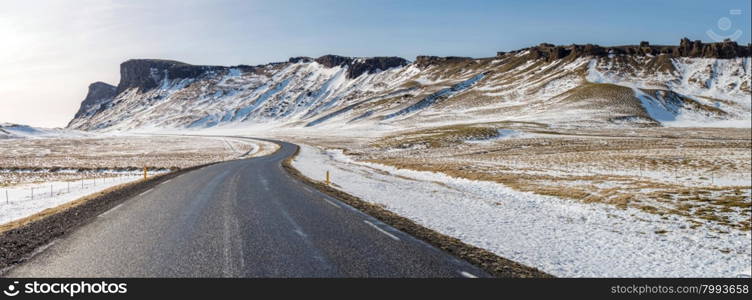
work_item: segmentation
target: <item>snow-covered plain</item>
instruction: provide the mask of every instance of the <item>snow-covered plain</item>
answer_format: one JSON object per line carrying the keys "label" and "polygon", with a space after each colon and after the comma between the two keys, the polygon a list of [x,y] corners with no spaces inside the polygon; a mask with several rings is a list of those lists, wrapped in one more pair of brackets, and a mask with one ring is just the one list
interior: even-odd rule
{"label": "snow-covered plain", "polygon": [[114,186],[138,180],[144,177],[136,173],[124,174],[117,177],[90,179],[75,181],[61,181],[19,185],[10,187],[0,188],[0,225],[35,214],[49,208],[55,207],[88,195],[96,193]]}
{"label": "snow-covered plain", "polygon": [[[55,135],[48,137],[7,139],[0,142],[0,216],[1,224],[32,215],[45,209],[57,206],[117,185],[137,180],[142,177],[141,166],[150,166],[150,175],[167,172],[174,167],[183,168],[212,162],[266,155],[276,151],[277,145],[267,142],[233,138],[139,135],[123,135],[111,133],[94,137],[79,138],[67,135]],[[54,166],[56,170],[50,170]]]}
{"label": "snow-covered plain", "polygon": [[341,152],[333,150],[326,151],[303,145],[293,165],[305,175],[316,180],[323,180],[326,169],[330,171],[335,186],[364,200],[382,205],[393,212],[409,218],[427,227],[521,263],[536,267],[555,276],[572,277],[750,277],[751,246],[750,233],[732,229],[728,234],[712,233],[706,229],[690,229],[680,217],[670,216],[663,218],[634,209],[619,209],[610,205],[594,203],[587,204],[524,192],[518,192],[497,183],[454,178],[441,174],[400,169],[371,163],[355,162]]}

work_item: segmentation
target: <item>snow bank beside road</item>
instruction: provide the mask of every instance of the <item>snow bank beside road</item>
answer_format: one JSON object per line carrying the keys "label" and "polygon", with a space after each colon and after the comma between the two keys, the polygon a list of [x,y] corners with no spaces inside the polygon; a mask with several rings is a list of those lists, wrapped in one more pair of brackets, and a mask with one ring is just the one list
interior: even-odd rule
{"label": "snow bank beside road", "polygon": [[497,183],[454,178],[441,174],[396,169],[388,166],[355,162],[338,151],[324,151],[302,144],[300,154],[292,164],[305,175],[316,180],[324,180],[326,170],[331,172],[333,183],[343,190],[366,201],[383,205],[394,212],[444,234],[458,238],[469,244],[484,248],[504,257],[542,270],[556,276],[571,277],[733,277],[750,275],[751,244],[749,232],[733,231],[727,234],[691,229],[681,218],[670,216],[665,219],[634,209],[621,210],[605,204],[586,204],[550,197],[515,191]]}

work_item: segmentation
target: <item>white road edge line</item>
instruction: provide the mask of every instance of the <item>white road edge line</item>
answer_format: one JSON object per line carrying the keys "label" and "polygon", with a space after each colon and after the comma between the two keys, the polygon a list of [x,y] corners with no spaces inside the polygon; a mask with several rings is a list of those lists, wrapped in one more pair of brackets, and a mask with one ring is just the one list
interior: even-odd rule
{"label": "white road edge line", "polygon": [[34,250],[28,257],[28,259],[32,258],[39,254],[43,253],[45,251],[49,248],[56,244],[56,243],[58,239],[55,239],[50,242]]}
{"label": "white road edge line", "polygon": [[99,215],[99,217],[102,217],[119,208],[124,204],[122,203],[105,212]]}
{"label": "white road edge line", "polygon": [[342,208],[339,205],[325,198],[322,198],[322,200],[326,201],[328,203],[333,206],[337,208]]}
{"label": "white road edge line", "polygon": [[165,184],[171,181],[173,179],[169,179],[163,182],[161,183],[164,184]]}
{"label": "white road edge line", "polygon": [[478,277],[472,274],[465,271],[461,271],[460,273],[463,277],[470,278],[478,278]]}
{"label": "white road edge line", "polygon": [[142,196],[151,191],[151,189],[147,190],[141,193],[136,197],[138,197]]}
{"label": "white road edge line", "polygon": [[386,235],[395,240],[400,241],[400,238],[380,228],[374,224],[368,221],[369,220],[364,220],[365,223],[382,233]]}

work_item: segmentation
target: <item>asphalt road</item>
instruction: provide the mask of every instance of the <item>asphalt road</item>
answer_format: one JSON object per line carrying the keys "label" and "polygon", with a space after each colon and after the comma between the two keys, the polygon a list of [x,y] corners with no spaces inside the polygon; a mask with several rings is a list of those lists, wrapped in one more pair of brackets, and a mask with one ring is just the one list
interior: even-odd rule
{"label": "asphalt road", "polygon": [[295,145],[281,142],[281,150],[269,156],[220,163],[186,173],[163,183],[98,216],[95,220],[55,241],[24,263],[9,270],[4,276],[11,277],[489,277],[483,270],[393,228],[296,180],[282,169],[281,162],[295,152]]}

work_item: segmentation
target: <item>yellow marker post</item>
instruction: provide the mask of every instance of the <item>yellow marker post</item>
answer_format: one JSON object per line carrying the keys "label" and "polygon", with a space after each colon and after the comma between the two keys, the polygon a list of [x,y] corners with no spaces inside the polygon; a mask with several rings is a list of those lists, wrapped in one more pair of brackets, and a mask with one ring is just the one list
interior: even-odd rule
{"label": "yellow marker post", "polygon": [[331,183],[330,177],[330,173],[327,169],[326,174],[326,185],[330,185]]}
{"label": "yellow marker post", "polygon": [[143,172],[144,179],[148,178],[147,177],[147,169],[148,171],[147,167],[144,167]]}

